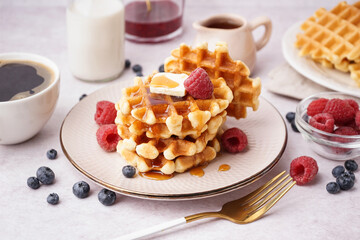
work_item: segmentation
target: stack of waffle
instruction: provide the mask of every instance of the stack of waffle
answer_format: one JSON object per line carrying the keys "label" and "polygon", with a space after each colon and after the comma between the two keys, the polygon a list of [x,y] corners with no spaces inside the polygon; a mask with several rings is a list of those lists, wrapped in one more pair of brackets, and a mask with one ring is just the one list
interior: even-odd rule
{"label": "stack of waffle", "polygon": [[[118,132],[122,139],[118,142],[117,150],[124,159],[130,164],[137,167],[140,172],[159,171],[165,174],[171,174],[175,172],[183,172],[193,167],[204,164],[214,159],[221,146],[216,137],[226,119],[227,111],[231,111],[234,116],[246,116],[245,105],[256,109],[258,105],[258,96],[260,92],[260,79],[253,80],[247,77],[249,72],[246,66],[239,61],[234,62],[228,56],[227,48],[223,45],[214,52],[217,53],[221,50],[224,54],[218,60],[207,49],[207,45],[195,49],[191,49],[185,45],[180,45],[191,52],[206,51],[201,54],[207,56],[199,66],[204,68],[210,76],[214,87],[214,91],[210,99],[195,99],[187,93],[184,97],[177,97],[161,94],[150,93],[150,84],[154,74],[147,77],[143,81],[140,77],[135,78],[134,86],[123,89],[122,97],[116,105],[117,113],[116,123],[118,128]],[[177,68],[175,62],[185,62],[184,56],[173,58],[165,63],[165,68],[178,73],[182,72],[191,73]],[[195,61],[199,57],[195,55],[186,55],[186,61]],[[238,102],[234,102],[234,95],[238,97]],[[230,79],[235,81],[229,84]],[[194,65],[193,69],[188,71],[196,70]],[[240,99],[246,99],[243,103]],[[217,65],[212,66],[215,61]],[[242,69],[245,73],[238,71]],[[215,77],[214,72],[218,72]],[[226,75],[229,79],[224,79]],[[242,94],[245,96],[237,96]]]}
{"label": "stack of waffle", "polygon": [[345,2],[341,2],[334,8],[330,11],[321,8],[315,12],[315,14],[305,21],[301,26],[303,33],[297,35],[297,40],[294,45],[300,49],[299,55],[303,56],[310,56],[314,61],[318,62],[327,67],[334,68],[344,72],[350,72],[351,79],[355,80],[356,84],[360,87],[360,2],[350,5]]}

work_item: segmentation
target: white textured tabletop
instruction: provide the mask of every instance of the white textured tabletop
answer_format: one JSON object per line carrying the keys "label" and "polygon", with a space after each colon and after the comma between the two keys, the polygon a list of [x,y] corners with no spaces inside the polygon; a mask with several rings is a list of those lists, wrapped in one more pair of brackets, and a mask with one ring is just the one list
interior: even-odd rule
{"label": "white textured tabletop", "polygon": [[[359,180],[356,180],[354,188],[336,195],[330,195],[325,189],[326,184],[332,180],[331,171],[339,162],[327,160],[313,153],[300,134],[288,129],[288,142],[285,152],[276,167],[263,178],[248,186],[227,194],[200,200],[166,202],[145,200],[119,195],[116,204],[108,208],[98,202],[97,193],[102,188],[89,180],[71,165],[61,150],[59,139],[60,126],[67,113],[77,103],[80,96],[84,93],[88,94],[109,84],[133,78],[135,73],[128,69],[117,79],[110,83],[88,83],[76,79],[71,75],[67,62],[67,52],[65,14],[67,1],[25,0],[0,0],[0,52],[31,52],[46,56],[57,63],[61,71],[61,83],[60,96],[55,112],[41,132],[29,141],[17,145],[0,146],[0,239],[109,239],[159,223],[200,212],[218,210],[223,203],[243,196],[283,170],[288,170],[291,160],[302,155],[312,156],[318,161],[319,172],[314,182],[306,186],[296,186],[260,220],[246,225],[238,225],[228,221],[219,219],[206,219],[174,228],[151,237],[160,239],[353,239],[360,235],[360,200]],[[281,50],[281,37],[289,26],[304,19],[320,7],[330,8],[336,5],[336,1],[319,0],[293,1],[280,0],[262,1],[258,0],[248,1],[199,0],[186,2],[184,20],[184,32],[179,38],[160,44],[137,44],[126,41],[125,55],[133,64],[138,63],[142,65],[144,74],[148,74],[158,67],[174,48],[178,47],[181,42],[192,44],[195,33],[191,26],[191,22],[219,13],[236,13],[251,19],[261,15],[269,16],[273,23],[273,33],[267,46],[259,52],[256,67],[252,75],[261,77],[263,83],[270,81],[268,74],[272,69],[285,62]],[[48,166],[53,169],[56,175],[56,181],[53,185],[43,186],[36,191],[27,187],[26,179],[34,174],[39,166]],[[271,102],[283,116],[290,111],[294,111],[298,101],[269,93],[264,88],[261,95]],[[78,200],[72,193],[72,185],[79,180],[86,180],[92,188],[89,198]],[[51,191],[60,195],[60,204],[53,206],[48,204],[45,199]],[[55,161],[46,160],[46,151],[52,148],[58,149],[58,157]],[[257,30],[256,35],[261,34],[262,30]],[[358,171],[355,177],[360,178]]]}

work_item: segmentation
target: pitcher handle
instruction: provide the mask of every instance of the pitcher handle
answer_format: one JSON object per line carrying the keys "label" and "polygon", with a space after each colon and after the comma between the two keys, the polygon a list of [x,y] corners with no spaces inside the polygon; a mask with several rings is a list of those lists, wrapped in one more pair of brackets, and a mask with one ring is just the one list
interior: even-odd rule
{"label": "pitcher handle", "polygon": [[272,30],[272,25],[271,21],[268,17],[264,16],[260,16],[251,21],[249,25],[250,26],[250,30],[252,31],[260,26],[264,25],[265,29],[265,31],[262,37],[257,41],[255,43],[257,51],[258,51],[264,47],[266,45],[270,38]]}

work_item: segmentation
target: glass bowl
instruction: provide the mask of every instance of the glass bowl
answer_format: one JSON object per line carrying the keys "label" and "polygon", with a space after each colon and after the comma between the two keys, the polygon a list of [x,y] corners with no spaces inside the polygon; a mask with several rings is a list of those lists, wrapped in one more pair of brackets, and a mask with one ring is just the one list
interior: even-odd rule
{"label": "glass bowl", "polygon": [[310,146],[314,152],[323,157],[333,160],[346,160],[354,158],[360,156],[360,135],[356,135],[348,136],[329,133],[322,131],[311,126],[308,122],[309,118],[310,118],[307,114],[307,108],[310,103],[314,100],[321,98],[325,98],[330,99],[334,98],[345,99],[354,99],[360,106],[360,98],[345,94],[336,92],[323,92],[325,93],[316,94],[304,99],[297,105],[296,112],[295,122],[298,129],[306,141]]}

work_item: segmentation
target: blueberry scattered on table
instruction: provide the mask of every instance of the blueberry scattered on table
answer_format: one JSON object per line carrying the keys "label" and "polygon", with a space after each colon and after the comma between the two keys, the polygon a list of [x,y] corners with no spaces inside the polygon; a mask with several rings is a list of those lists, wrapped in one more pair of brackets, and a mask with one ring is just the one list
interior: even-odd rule
{"label": "blueberry scattered on table", "polygon": [[82,94],[79,99],[80,102],[83,98],[87,97],[87,94]]}
{"label": "blueberry scattered on table", "polygon": [[329,193],[334,194],[340,192],[340,186],[335,182],[330,182],[326,185],[326,189]]}
{"label": "blueberry scattered on table", "polygon": [[347,160],[344,165],[347,170],[353,172],[357,170],[358,166],[358,164],[353,160]]}
{"label": "blueberry scattered on table", "polygon": [[111,191],[107,189],[102,189],[98,194],[98,199],[103,205],[108,206],[112,205],[115,201],[116,200],[116,196],[115,192]]}
{"label": "blueberry scattered on table", "polygon": [[137,64],[133,66],[132,69],[135,73],[142,72],[142,66],[138,64]]}
{"label": "blueberry scattered on table", "polygon": [[351,177],[351,175],[347,172],[344,173],[340,175],[340,176],[336,178],[336,181],[339,185],[341,190],[347,190],[351,189],[354,185],[354,181]]}
{"label": "blueberry scattered on table", "polygon": [[75,196],[79,198],[85,198],[89,195],[90,189],[90,188],[89,184],[84,181],[79,181],[74,184],[72,189]]}
{"label": "blueberry scattered on table", "polygon": [[136,171],[135,167],[134,167],[130,165],[127,165],[123,167],[122,170],[123,175],[128,178],[132,178],[135,175]]}
{"label": "blueberry scattered on table", "polygon": [[295,119],[291,121],[291,127],[294,132],[298,132],[299,134],[299,131],[295,123]]}
{"label": "blueberry scattered on table", "polygon": [[164,64],[161,64],[158,69],[159,72],[165,72],[164,68]]}
{"label": "blueberry scattered on table", "polygon": [[125,67],[126,69],[130,67],[131,65],[131,61],[128,59],[126,59],[125,62]]}
{"label": "blueberry scattered on table", "polygon": [[340,165],[336,166],[334,169],[333,167],[332,174],[336,179],[338,177],[345,172],[345,168],[343,166]]}
{"label": "blueberry scattered on table", "polygon": [[48,159],[52,160],[56,158],[57,156],[57,151],[54,149],[52,149],[48,151],[47,152],[46,154]]}
{"label": "blueberry scattered on table", "polygon": [[57,193],[51,193],[47,198],[47,202],[50,204],[54,205],[58,204],[59,200],[59,197]]}
{"label": "blueberry scattered on table", "polygon": [[27,184],[30,188],[34,189],[38,189],[40,187],[40,183],[38,179],[35,177],[29,177],[27,180]]}
{"label": "blueberry scattered on table", "polygon": [[355,174],[352,172],[348,172],[351,178],[355,181]]}
{"label": "blueberry scattered on table", "polygon": [[295,118],[295,112],[289,112],[286,114],[286,118],[289,123],[291,123]]}
{"label": "blueberry scattered on table", "polygon": [[54,172],[48,167],[44,166],[43,166],[39,168],[36,173],[37,179],[42,183],[46,185],[52,184],[54,182],[55,176]]}
{"label": "blueberry scattered on table", "polygon": [[136,72],[136,76],[138,77],[142,77],[143,76],[142,72]]}

